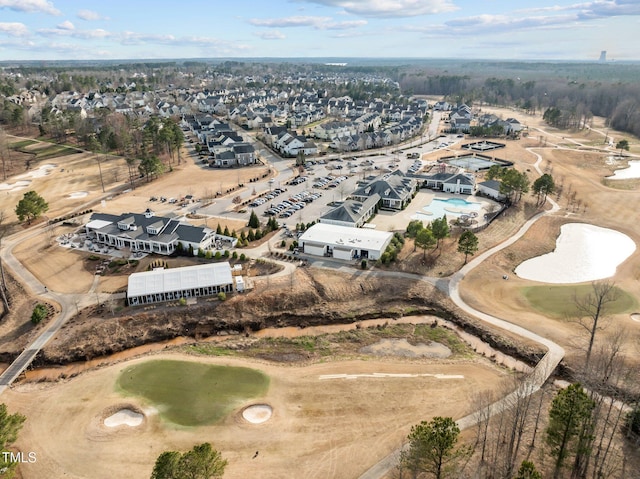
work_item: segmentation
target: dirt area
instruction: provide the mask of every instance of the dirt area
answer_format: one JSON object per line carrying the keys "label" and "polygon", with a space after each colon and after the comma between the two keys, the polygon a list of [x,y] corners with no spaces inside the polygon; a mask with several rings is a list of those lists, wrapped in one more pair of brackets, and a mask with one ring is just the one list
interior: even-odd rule
{"label": "dirt area", "polygon": [[[238,404],[234,412],[219,424],[195,428],[179,428],[162,422],[149,406],[138,398],[123,397],[114,389],[117,376],[128,366],[147,359],[142,358],[93,371],[57,384],[41,383],[20,385],[5,393],[3,400],[11,411],[18,411],[29,417],[15,446],[21,451],[36,451],[38,462],[21,466],[22,478],[60,477],[81,478],[148,477],[157,456],[165,450],[188,450],[195,442],[211,441],[229,463],[224,476],[229,479],[250,477],[259,468],[261,478],[302,477],[333,478],[356,477],[400,444],[413,424],[436,415],[459,417],[471,411],[468,397],[494,387],[506,374],[484,361],[412,360],[397,358],[331,361],[313,364],[277,364],[249,359],[224,357],[212,358],[162,354],[153,357],[204,361],[223,365],[253,367],[271,377],[269,390],[265,396],[248,403]],[[101,421],[117,409],[128,407],[147,414],[142,426],[109,428]],[[248,423],[241,415],[243,408],[254,403],[267,404],[273,408],[272,418],[259,425]],[[359,377],[355,379],[320,379],[326,375],[354,374],[369,375],[373,373],[412,375],[416,377]],[[421,375],[426,373],[460,376],[465,378],[443,379]],[[127,461],[119,461],[123,451],[127,451]],[[56,431],[56,441],[51,440],[51,431]],[[95,455],[97,442],[101,454]],[[252,460],[257,449],[260,455]]]}

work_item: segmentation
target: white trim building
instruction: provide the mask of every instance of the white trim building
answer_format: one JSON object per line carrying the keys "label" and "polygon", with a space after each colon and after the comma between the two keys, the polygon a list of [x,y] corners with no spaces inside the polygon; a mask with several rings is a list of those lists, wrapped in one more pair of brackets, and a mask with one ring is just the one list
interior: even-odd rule
{"label": "white trim building", "polygon": [[393,238],[393,233],[324,223],[317,223],[304,232],[300,237],[298,241],[304,253],[316,256],[331,257],[344,260],[363,259],[378,260]]}
{"label": "white trim building", "polygon": [[237,240],[226,236],[218,235],[212,229],[190,225],[173,218],[155,216],[152,211],[148,210],[142,214],[128,213],[120,215],[114,215],[99,213],[93,213],[89,221],[85,226],[86,235],[99,244],[103,244],[120,249],[128,248],[132,251],[169,255],[173,253],[180,244],[185,251],[193,247],[193,255],[197,254],[198,250],[221,249],[235,246]]}
{"label": "white trim building", "polygon": [[220,292],[233,292],[233,281],[230,264],[226,262],[222,262],[169,269],[159,269],[131,274],[128,279],[127,304],[131,306],[149,304],[195,297],[216,295]]}

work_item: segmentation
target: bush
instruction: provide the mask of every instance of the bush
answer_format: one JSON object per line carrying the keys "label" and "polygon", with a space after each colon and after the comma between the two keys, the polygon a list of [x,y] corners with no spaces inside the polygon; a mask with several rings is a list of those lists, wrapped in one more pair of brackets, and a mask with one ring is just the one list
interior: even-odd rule
{"label": "bush", "polygon": [[39,323],[47,317],[48,313],[46,306],[44,304],[38,303],[35,307],[32,313],[31,317],[31,321],[34,325]]}
{"label": "bush", "polygon": [[223,254],[224,259],[225,258],[229,258],[230,254],[229,250],[225,250]]}
{"label": "bush", "polygon": [[235,250],[232,254],[232,259],[236,260],[237,258],[238,260],[238,254]]}
{"label": "bush", "polygon": [[280,244],[281,249],[282,248],[285,248],[286,246],[286,241],[284,240],[282,240]]}
{"label": "bush", "polygon": [[215,259],[218,260],[220,260],[222,256],[222,255],[220,251],[216,251],[215,255]]}
{"label": "bush", "polygon": [[246,256],[243,252],[240,256],[240,261],[246,261]]}
{"label": "bush", "polygon": [[368,263],[366,259],[362,259],[361,264],[361,269],[366,270],[368,266]]}
{"label": "bush", "polygon": [[219,301],[225,301],[226,299],[226,293],[222,291],[220,292],[219,292],[217,296]]}
{"label": "bush", "polygon": [[197,254],[198,257],[203,258],[205,257],[205,251],[201,248],[199,248]]}
{"label": "bush", "polygon": [[208,259],[212,259],[213,255],[213,253],[209,250],[207,250],[205,254],[205,258]]}
{"label": "bush", "polygon": [[187,305],[187,301],[186,298],[182,297],[181,297],[178,302],[180,306],[185,306]]}

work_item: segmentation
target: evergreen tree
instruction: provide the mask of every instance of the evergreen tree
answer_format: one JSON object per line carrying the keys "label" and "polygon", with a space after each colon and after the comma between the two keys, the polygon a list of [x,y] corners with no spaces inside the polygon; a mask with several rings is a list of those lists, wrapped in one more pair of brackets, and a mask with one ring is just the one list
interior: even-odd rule
{"label": "evergreen tree", "polygon": [[478,250],[478,238],[473,232],[469,231],[464,231],[461,235],[458,242],[458,252],[465,254],[465,260],[464,264],[467,264],[468,255],[474,255]]}
{"label": "evergreen tree", "polygon": [[549,422],[546,432],[546,443],[551,448],[550,453],[555,459],[554,473],[553,478],[558,479],[565,461],[575,450],[578,437],[583,429],[583,425],[590,420],[595,405],[579,383],[575,383],[558,392],[553,400],[549,414]]}
{"label": "evergreen tree", "polygon": [[247,226],[251,228],[258,228],[260,225],[259,219],[257,215],[254,210],[252,210],[249,221]]}

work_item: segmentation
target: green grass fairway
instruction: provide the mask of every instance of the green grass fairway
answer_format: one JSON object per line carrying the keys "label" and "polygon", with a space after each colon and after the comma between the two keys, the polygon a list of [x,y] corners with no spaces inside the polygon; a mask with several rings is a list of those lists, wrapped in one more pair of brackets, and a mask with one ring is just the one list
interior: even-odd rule
{"label": "green grass fairway", "polygon": [[126,393],[143,397],[159,410],[160,414],[164,419],[183,426],[194,426],[213,423],[224,417],[240,403],[248,399],[262,396],[267,391],[269,384],[269,377],[260,372],[249,368],[219,366],[192,362],[172,360],[153,360],[129,367],[123,371],[117,381],[117,386]]}
{"label": "green grass fairway", "polygon": [[[592,285],[585,285],[540,286],[524,287],[522,291],[529,304],[535,309],[550,317],[576,317],[578,314],[575,303],[575,298],[581,299],[586,297],[589,294],[593,294]],[[616,287],[618,297],[616,301],[607,304],[606,314],[617,314],[634,311],[638,304],[632,295]]]}

